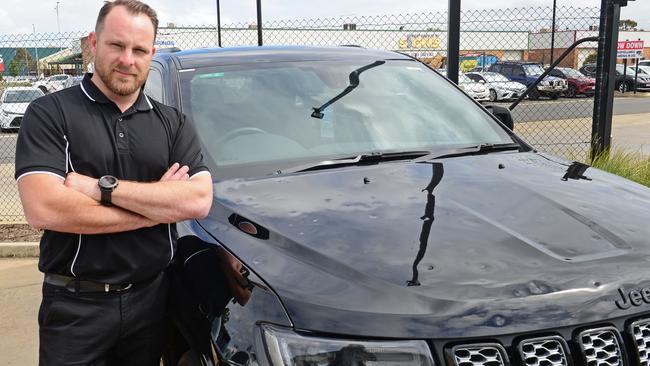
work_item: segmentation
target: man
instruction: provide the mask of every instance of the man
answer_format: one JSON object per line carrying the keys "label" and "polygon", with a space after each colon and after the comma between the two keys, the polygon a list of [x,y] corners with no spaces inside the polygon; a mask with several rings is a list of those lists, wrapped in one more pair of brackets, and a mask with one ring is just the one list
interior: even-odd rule
{"label": "man", "polygon": [[212,183],[210,174],[204,164],[198,141],[192,126],[178,111],[148,98],[142,91],[155,50],[154,42],[158,24],[155,11],[137,0],[117,0],[104,4],[99,14],[94,32],[89,35],[89,43],[95,58],[95,73],[86,76],[80,85],[40,98],[32,103],[25,114],[18,139],[16,155],[16,178],[26,218],[30,225],[45,230],[40,245],[39,269],[44,272],[43,297],[39,314],[40,338],[40,364],[47,365],[158,365],[164,342],[167,283],[164,272],[175,254],[175,221],[207,216],[212,200]]}

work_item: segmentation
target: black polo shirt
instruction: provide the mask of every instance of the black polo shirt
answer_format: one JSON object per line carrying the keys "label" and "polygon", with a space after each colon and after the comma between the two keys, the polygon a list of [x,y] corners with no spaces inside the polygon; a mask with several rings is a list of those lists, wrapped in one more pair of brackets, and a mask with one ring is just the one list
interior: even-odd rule
{"label": "black polo shirt", "polygon": [[[189,176],[207,173],[197,136],[191,123],[179,111],[149,98],[141,91],[135,104],[123,113],[90,80],[92,74],[87,74],[81,84],[40,98],[30,104],[23,118],[17,141],[15,175],[17,180],[29,174],[49,174],[65,179],[67,173],[74,172],[97,178],[108,174],[123,180],[142,182],[153,182],[158,180],[174,162],[189,166]],[[87,235],[45,231],[40,243],[39,269],[43,272],[72,276],[82,279],[115,284],[139,282],[152,277],[168,266],[174,255],[176,231],[175,225],[161,224],[153,227],[113,234]]]}

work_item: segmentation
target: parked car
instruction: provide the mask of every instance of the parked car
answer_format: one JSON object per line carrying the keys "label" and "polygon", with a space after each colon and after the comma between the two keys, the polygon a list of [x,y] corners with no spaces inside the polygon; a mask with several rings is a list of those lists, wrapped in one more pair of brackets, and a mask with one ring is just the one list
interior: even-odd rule
{"label": "parked car", "polygon": [[[464,91],[470,96],[476,100],[480,102],[488,101],[490,94],[488,88],[484,85],[480,83],[474,81],[462,73],[459,73],[459,87]],[[437,71],[444,76],[448,75],[446,69],[438,69]]]}
{"label": "parked car", "polygon": [[515,99],[524,93],[527,88],[525,85],[518,82],[511,81],[503,75],[497,73],[491,72],[477,73],[473,72],[464,74],[475,82],[483,83],[489,90],[489,99],[491,102]]}
{"label": "parked car", "polygon": [[39,88],[29,87],[10,87],[5,89],[0,97],[0,129],[3,132],[19,129],[23,116],[29,104],[34,100],[44,95],[44,93]]}
{"label": "parked car", "polygon": [[[490,66],[489,71],[499,73],[514,81],[522,83],[528,87],[534,83],[545,71],[541,64],[533,62],[513,61],[498,61]],[[529,99],[539,99],[540,96],[545,96],[552,99],[556,99],[567,90],[567,82],[563,79],[551,76],[546,76],[537,86],[535,89],[530,91],[528,95]]]}
{"label": "parked car", "polygon": [[640,60],[639,62],[639,66],[650,66],[650,60]]}
{"label": "parked car", "polygon": [[573,68],[561,68],[559,67],[552,70],[549,75],[564,79],[568,82],[568,87],[564,95],[573,98],[579,95],[593,95],[595,92],[595,78],[586,76]]}
{"label": "parked car", "polygon": [[71,77],[67,80],[65,85],[64,88],[66,88],[74,86],[80,84],[84,77],[85,76],[75,76]]}
{"label": "parked car", "polygon": [[[635,70],[628,66],[626,70],[623,64],[616,64],[616,75],[615,88],[620,92],[626,92],[634,90],[635,86],[638,91],[650,91],[650,79],[649,75],[639,74],[635,85]],[[596,64],[585,64],[579,69],[583,74],[595,77],[596,75]]]}
{"label": "parked car", "polygon": [[56,75],[53,75],[42,80],[39,80],[31,85],[40,89],[45,93],[50,93],[61,90],[65,87],[68,81],[72,76],[65,74],[60,74]]}
{"label": "parked car", "polygon": [[536,151],[451,82],[418,61],[397,53],[353,48],[258,47],[237,49],[205,49],[155,55],[147,85],[152,98],[177,108],[192,120],[207,164],[214,173],[214,201],[208,218],[178,223],[178,252],[172,268],[170,341],[163,362],[175,366],[179,359],[201,365],[460,365],[626,365],[644,361],[648,350],[645,340],[650,326],[650,274],[647,267],[650,256],[650,189],[620,177]]}

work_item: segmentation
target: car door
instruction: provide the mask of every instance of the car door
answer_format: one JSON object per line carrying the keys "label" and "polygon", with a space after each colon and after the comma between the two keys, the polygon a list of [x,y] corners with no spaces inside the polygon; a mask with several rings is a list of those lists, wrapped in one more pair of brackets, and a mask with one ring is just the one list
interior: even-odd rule
{"label": "car door", "polygon": [[512,71],[510,79],[513,81],[516,81],[526,85],[528,85],[526,75],[521,65],[512,65]]}

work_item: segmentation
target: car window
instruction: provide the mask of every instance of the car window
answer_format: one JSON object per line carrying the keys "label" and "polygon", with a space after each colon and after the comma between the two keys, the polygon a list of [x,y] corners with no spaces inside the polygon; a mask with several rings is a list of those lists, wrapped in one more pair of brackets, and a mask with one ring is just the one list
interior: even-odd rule
{"label": "car window", "polygon": [[525,64],[521,66],[519,66],[519,68],[523,68],[525,70],[525,74],[528,75],[533,76],[542,75],[545,71],[541,65],[537,64]]}
{"label": "car window", "polygon": [[149,73],[144,89],[145,93],[157,101],[163,103],[163,95],[162,76],[160,72],[156,68],[152,68]]}
{"label": "car window", "polygon": [[526,75],[523,68],[521,66],[515,65],[512,69],[512,75],[515,76],[526,76]]}
{"label": "car window", "polygon": [[473,81],[478,82],[484,79],[479,75],[477,74],[467,74],[465,75]]}
{"label": "car window", "polygon": [[5,103],[28,103],[38,98],[39,97],[43,96],[43,93],[37,90],[6,90],[3,101]]}
{"label": "car window", "polygon": [[66,76],[60,75],[61,76],[56,76],[51,80],[55,81],[59,81],[66,80],[67,78]]}
{"label": "car window", "polygon": [[506,75],[513,75],[513,69],[512,65],[503,65],[501,69],[501,74]]}
{"label": "car window", "polygon": [[331,101],[349,86],[350,73],[365,66],[372,65],[373,61],[312,61],[308,62],[271,62],[196,69],[181,73],[182,111],[192,119],[208,155],[217,167],[235,167],[245,165],[265,165],[270,172],[280,169],[273,164],[290,161],[316,161],[370,152],[443,149],[452,146],[467,146],[485,142],[496,143],[513,142],[508,134],[468,97],[439,75],[424,66],[412,61],[387,61],[360,74],[358,86],[322,111],[324,118],[313,118],[313,110]]}
{"label": "car window", "polygon": [[556,69],[554,69],[550,71],[549,75],[562,78],[566,78],[565,77],[561,71]]}

